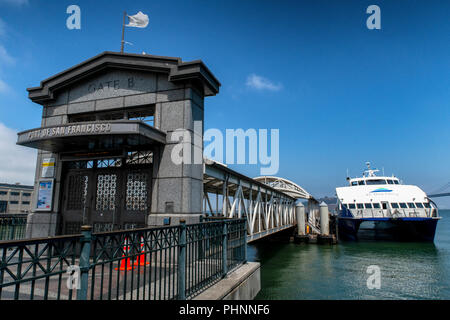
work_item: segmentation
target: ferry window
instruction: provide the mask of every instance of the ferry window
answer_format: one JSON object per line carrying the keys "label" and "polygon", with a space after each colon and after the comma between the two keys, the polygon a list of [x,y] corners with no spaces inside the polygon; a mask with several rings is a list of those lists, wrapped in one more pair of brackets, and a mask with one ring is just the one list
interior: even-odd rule
{"label": "ferry window", "polygon": [[394,180],[394,184],[399,184],[399,181],[398,180]]}
{"label": "ferry window", "polygon": [[428,203],[424,203],[425,208],[431,208],[430,204]]}
{"label": "ferry window", "polygon": [[365,208],[368,209],[372,209],[372,204],[370,203],[365,203]]}
{"label": "ferry window", "polygon": [[362,203],[358,203],[357,206],[358,209],[363,209],[364,207]]}
{"label": "ferry window", "polygon": [[374,179],[370,180],[367,180],[366,183],[368,185],[377,185],[386,184],[386,180],[382,179]]}
{"label": "ferry window", "polygon": [[415,207],[414,203],[408,203],[408,207],[411,208],[415,208]]}
{"label": "ferry window", "polygon": [[388,184],[393,184],[394,183],[393,180],[387,180]]}
{"label": "ferry window", "polygon": [[406,203],[400,203],[400,208],[404,208],[403,209],[407,208],[407,207]]}
{"label": "ferry window", "polygon": [[358,183],[355,181],[354,180],[351,184],[352,186],[356,186]]}
{"label": "ferry window", "polygon": [[424,208],[422,203],[415,203],[417,208]]}
{"label": "ferry window", "polygon": [[399,207],[398,203],[391,203],[391,207],[394,209],[398,209]]}
{"label": "ferry window", "polygon": [[373,203],[373,208],[376,209],[380,209],[380,204],[378,203]]}
{"label": "ferry window", "polygon": [[360,185],[365,185],[365,181],[363,180],[362,180],[357,183]]}
{"label": "ferry window", "polygon": [[354,203],[352,203],[348,205],[350,209],[355,209],[356,207]]}

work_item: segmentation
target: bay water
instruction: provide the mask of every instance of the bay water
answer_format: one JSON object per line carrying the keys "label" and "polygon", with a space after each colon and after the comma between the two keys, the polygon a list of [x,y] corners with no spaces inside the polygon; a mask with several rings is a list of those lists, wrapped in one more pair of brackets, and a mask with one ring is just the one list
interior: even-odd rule
{"label": "bay water", "polygon": [[[371,242],[341,242],[335,245],[299,244],[290,243],[262,242],[248,245],[248,260],[261,262],[261,290],[255,299],[419,299],[450,299],[450,210],[440,210],[441,219],[438,224],[434,243]],[[380,289],[374,288],[369,284],[373,282],[369,279],[374,271],[373,266],[379,270],[380,280]]]}

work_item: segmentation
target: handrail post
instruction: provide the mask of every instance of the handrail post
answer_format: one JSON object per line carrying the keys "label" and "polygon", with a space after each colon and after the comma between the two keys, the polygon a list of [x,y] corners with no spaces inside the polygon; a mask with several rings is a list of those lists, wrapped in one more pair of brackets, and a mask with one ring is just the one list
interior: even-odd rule
{"label": "handrail post", "polygon": [[180,220],[180,234],[179,245],[178,268],[178,300],[186,300],[186,225],[185,220]]}
{"label": "handrail post", "polygon": [[221,223],[223,224],[222,235],[222,277],[225,277],[228,272],[227,263],[227,254],[228,234],[228,230],[227,221],[225,220]]}
{"label": "handrail post", "polygon": [[244,229],[243,236],[244,240],[243,249],[244,252],[243,257],[243,263],[247,263],[247,217],[245,217],[244,220]]}
{"label": "handrail post", "polygon": [[204,258],[204,251],[203,244],[205,232],[204,231],[205,226],[203,223],[203,217],[201,214],[199,218],[200,226],[200,238],[198,241],[198,259],[201,260]]}
{"label": "handrail post", "polygon": [[90,260],[89,262],[91,248],[92,230],[92,226],[86,225],[81,227],[81,232],[83,236],[81,240],[81,249],[79,265],[80,269],[80,288],[77,293],[77,300],[87,300],[88,284],[88,279],[90,267]]}

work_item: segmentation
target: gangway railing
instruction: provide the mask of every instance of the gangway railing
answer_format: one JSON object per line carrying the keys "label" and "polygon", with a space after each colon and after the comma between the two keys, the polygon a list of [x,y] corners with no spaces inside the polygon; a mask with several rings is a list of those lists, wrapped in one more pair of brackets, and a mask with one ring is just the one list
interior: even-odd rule
{"label": "gangway railing", "polygon": [[313,225],[310,221],[306,221],[306,225],[310,227],[308,228],[310,228],[312,232],[310,233],[317,234],[321,234],[321,232],[319,228]]}
{"label": "gangway railing", "polygon": [[251,242],[281,231],[292,228],[296,225],[295,216],[295,203],[296,199],[292,196],[269,185],[239,173],[220,163],[209,160],[204,164],[203,195],[203,213],[228,218],[247,218],[247,241]]}

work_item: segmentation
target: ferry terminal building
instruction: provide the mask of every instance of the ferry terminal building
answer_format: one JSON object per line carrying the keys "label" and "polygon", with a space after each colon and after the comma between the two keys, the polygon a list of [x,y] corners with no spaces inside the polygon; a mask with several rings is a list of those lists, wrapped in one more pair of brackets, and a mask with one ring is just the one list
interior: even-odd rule
{"label": "ferry terminal building", "polygon": [[[203,180],[203,164],[174,164],[171,159],[171,152],[177,142],[171,138],[176,129],[188,130],[194,135],[194,121],[204,121],[204,98],[218,94],[220,83],[201,60],[184,62],[179,58],[124,53],[104,52],[96,56],[42,81],[39,86],[27,89],[31,100],[43,106],[41,127],[19,132],[17,144],[38,149],[33,198],[27,228],[27,237],[45,237],[54,235],[79,233],[82,224],[92,225],[94,232],[133,228],[167,224],[178,224],[181,218],[188,222],[197,222],[202,212]],[[183,147],[190,148],[192,156],[195,148],[204,148],[187,141]]]}

